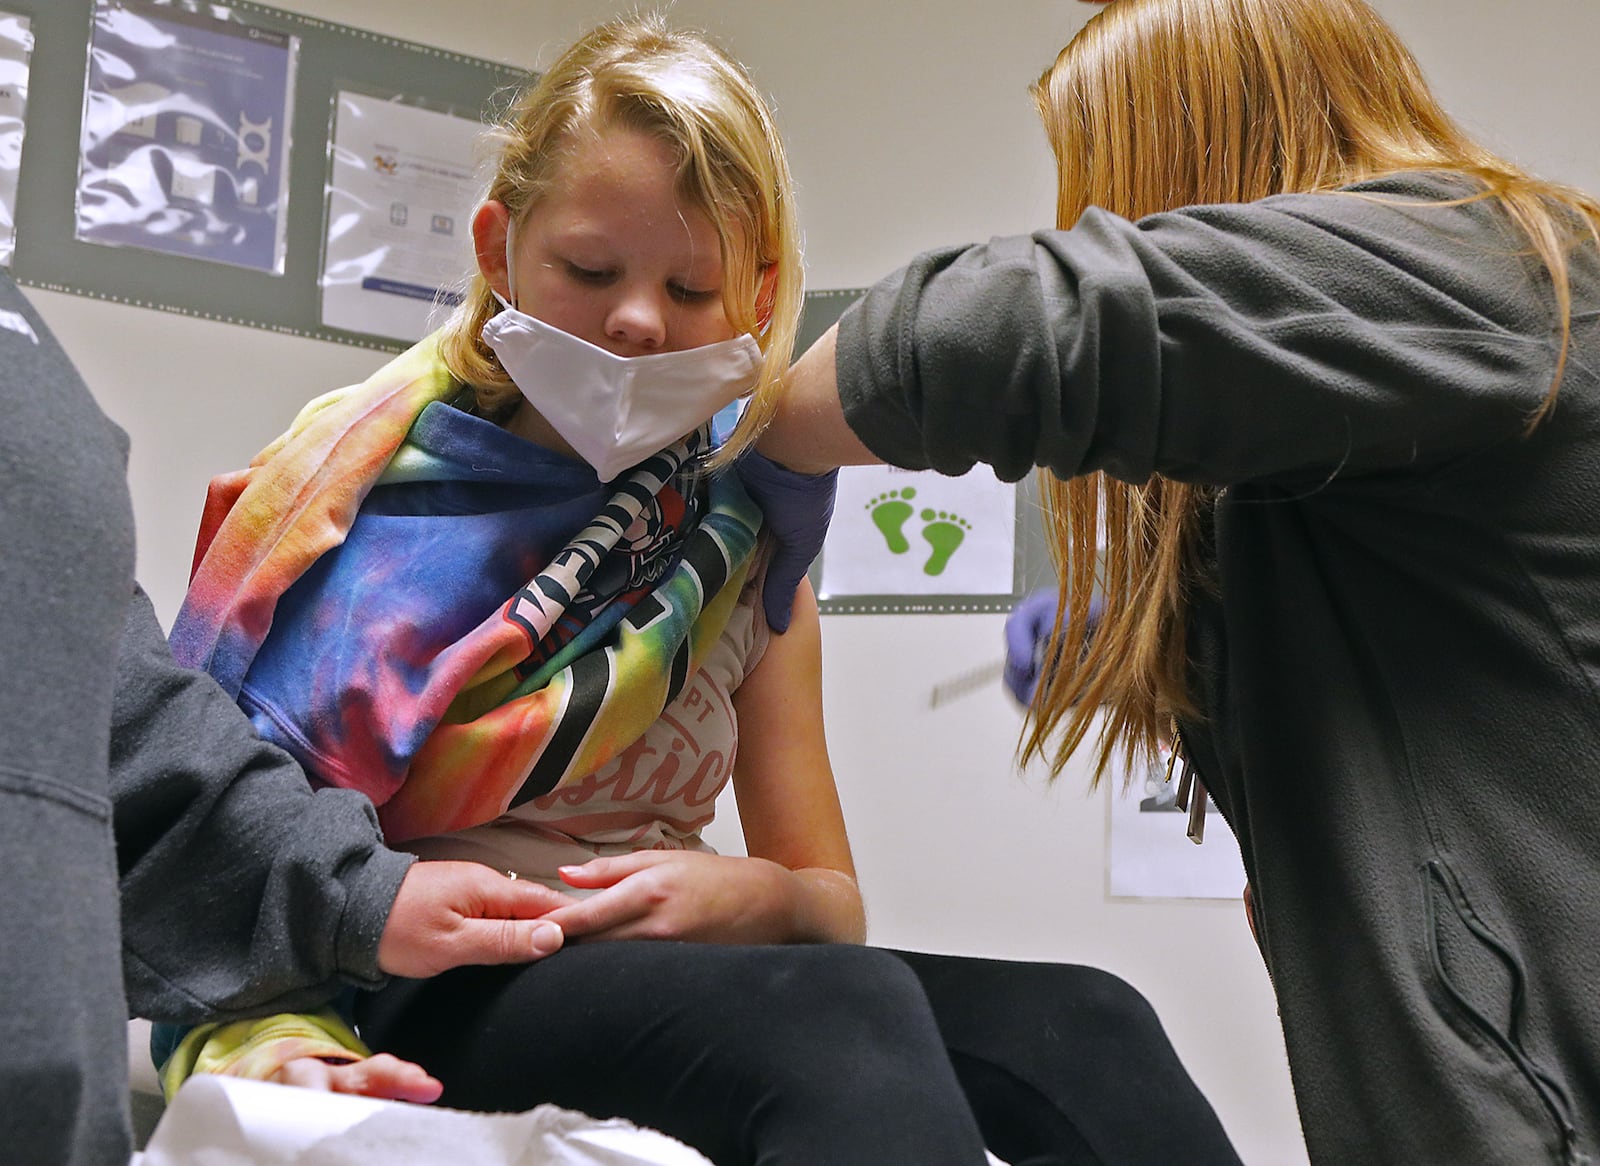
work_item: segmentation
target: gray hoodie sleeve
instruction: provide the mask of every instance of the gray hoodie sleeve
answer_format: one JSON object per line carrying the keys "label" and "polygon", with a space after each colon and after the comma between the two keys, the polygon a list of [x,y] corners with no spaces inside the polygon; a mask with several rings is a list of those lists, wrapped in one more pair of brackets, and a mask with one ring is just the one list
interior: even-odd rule
{"label": "gray hoodie sleeve", "polygon": [[960,474],[981,460],[1012,481],[1037,464],[1066,477],[1098,469],[1135,483],[1157,472],[1174,479],[1219,484],[1255,480],[1312,486],[1335,474],[1366,473],[1443,459],[1518,434],[1553,382],[1556,341],[1548,279],[1488,200],[1449,208],[1426,204],[1463,193],[1435,177],[1413,175],[1336,193],[1284,196],[1253,204],[1194,208],[1131,222],[1092,208],[1076,227],[926,254],[872,289],[840,322],[836,369],[847,422],[867,446],[890,464]]}
{"label": "gray hoodie sleeve", "polygon": [[210,677],[174,663],[148,600],[141,591],[133,595],[117,665],[110,772],[122,897],[124,970],[131,1011],[154,1019],[188,1022],[303,1007],[326,1001],[344,983],[372,986],[383,980],[375,962],[378,942],[399,885],[413,858],[384,848],[371,804],[357,792],[330,789],[313,792],[290,756],[256,738],[247,719]]}

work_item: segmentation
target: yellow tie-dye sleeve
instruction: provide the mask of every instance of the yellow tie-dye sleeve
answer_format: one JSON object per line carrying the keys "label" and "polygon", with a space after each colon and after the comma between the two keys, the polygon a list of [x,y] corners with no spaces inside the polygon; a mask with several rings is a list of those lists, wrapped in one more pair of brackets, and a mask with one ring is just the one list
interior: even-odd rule
{"label": "yellow tie-dye sleeve", "polygon": [[313,1013],[276,1015],[259,1019],[198,1026],[191,1030],[160,1070],[161,1085],[168,1102],[187,1078],[195,1073],[212,1073],[262,1080],[270,1079],[284,1064],[304,1056],[345,1060],[361,1059],[372,1055],[353,1030],[330,1009]]}

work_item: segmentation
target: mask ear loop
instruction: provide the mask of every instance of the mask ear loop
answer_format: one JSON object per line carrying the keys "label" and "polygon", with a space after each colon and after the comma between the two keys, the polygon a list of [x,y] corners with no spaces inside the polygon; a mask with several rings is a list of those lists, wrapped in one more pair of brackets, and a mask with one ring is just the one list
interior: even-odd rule
{"label": "mask ear loop", "polygon": [[509,299],[502,297],[491,289],[495,299],[507,310],[520,310],[515,307],[517,299],[515,289],[514,232],[508,211],[505,248],[507,287]]}

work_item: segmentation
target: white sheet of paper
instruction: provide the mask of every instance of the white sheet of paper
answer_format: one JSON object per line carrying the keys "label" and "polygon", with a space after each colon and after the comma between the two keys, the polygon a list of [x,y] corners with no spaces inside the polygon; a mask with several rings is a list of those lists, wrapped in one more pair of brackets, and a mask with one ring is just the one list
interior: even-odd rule
{"label": "white sheet of paper", "polygon": [[336,94],[322,278],[322,323],[330,327],[414,342],[443,321],[473,263],[469,221],[478,195],[475,154],[483,126],[477,121],[347,91]]}
{"label": "white sheet of paper", "polygon": [[484,1114],[320,1092],[235,1078],[199,1075],[186,1081],[161,1119],[143,1154],[136,1154],[129,1166],[378,1166],[568,1166],[711,1166],[703,1156],[667,1136],[615,1119],[602,1121],[547,1104],[521,1114]]}
{"label": "white sheet of paper", "polygon": [[840,473],[834,515],[824,548],[820,594],[824,598],[855,595],[1010,595],[1015,591],[1016,527],[1015,486],[998,481],[985,466],[959,478],[876,466],[844,468]]}
{"label": "white sheet of paper", "polygon": [[33,41],[29,18],[0,11],[0,266],[10,266],[15,246],[15,208],[24,136],[30,62]]}
{"label": "white sheet of paper", "polygon": [[1205,817],[1204,842],[1198,846],[1186,836],[1187,814],[1173,808],[1176,781],[1165,783],[1165,760],[1137,776],[1124,794],[1120,774],[1108,774],[1108,893],[1111,897],[1240,899],[1246,880],[1235,837],[1213,804]]}

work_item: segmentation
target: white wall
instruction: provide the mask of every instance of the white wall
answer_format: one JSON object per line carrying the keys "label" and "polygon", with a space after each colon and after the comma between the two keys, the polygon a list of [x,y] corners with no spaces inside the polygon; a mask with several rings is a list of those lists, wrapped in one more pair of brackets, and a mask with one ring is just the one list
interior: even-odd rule
{"label": "white wall", "polygon": [[[1304,1161],[1269,988],[1236,903],[1109,902],[1104,895],[1105,805],[1071,772],[1051,791],[1012,764],[1020,718],[996,686],[931,711],[931,685],[998,657],[1001,617],[830,617],[825,627],[829,731],[877,943],[1098,964],[1124,975],[1150,996],[1183,1057],[1252,1166],[1287,1166]],[[1049,162],[1025,89],[1092,9],[1073,0],[927,0],[915,5],[868,0],[808,0],[800,4],[679,0],[677,18],[714,29],[774,97],[800,188],[811,287],[864,285],[926,247],[1044,226],[1054,204]],[[140,529],[140,572],[166,619],[177,609],[206,478],[241,463],[281,428],[307,396],[363,377],[376,363],[369,352],[47,293],[32,293],[104,405],[135,439],[131,474]],[[1593,117],[1600,100],[1593,46],[1600,43],[1600,3],[1580,0],[1378,0],[1411,41],[1450,107],[1492,144],[1545,174],[1600,190]],[[334,21],[536,67],[593,19],[633,5],[630,0],[302,0],[282,5]]]}

